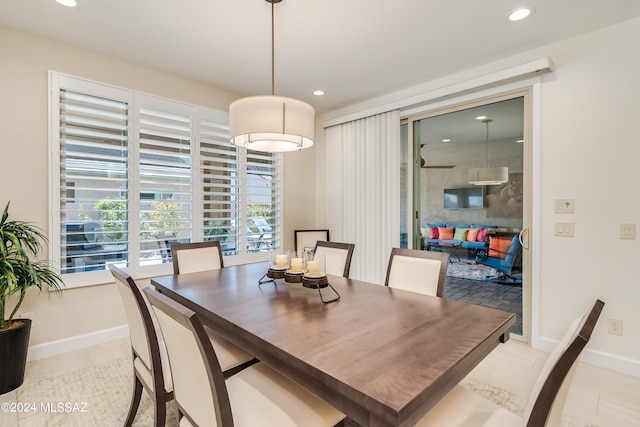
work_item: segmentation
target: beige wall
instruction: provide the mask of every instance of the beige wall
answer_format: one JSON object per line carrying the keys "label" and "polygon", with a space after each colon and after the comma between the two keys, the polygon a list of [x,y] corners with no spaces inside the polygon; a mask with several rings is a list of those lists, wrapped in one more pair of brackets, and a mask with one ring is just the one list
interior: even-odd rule
{"label": "beige wall", "polygon": [[[420,202],[421,226],[430,223],[479,224],[496,225],[501,228],[508,228],[513,231],[520,231],[522,227],[522,214],[521,209],[511,211],[511,215],[493,216],[489,208],[491,206],[488,195],[491,187],[485,187],[485,207],[481,209],[469,209],[449,210],[444,208],[443,195],[445,188],[468,187],[468,169],[484,167],[486,164],[485,160],[457,161],[457,167],[452,169],[432,169],[424,168],[420,170],[421,197]],[[508,167],[509,173],[522,173],[523,155],[504,157],[496,155],[492,158],[500,165]],[[499,203],[506,203],[505,199]]]}
{"label": "beige wall", "polygon": [[[48,70],[55,71],[175,100],[227,111],[229,103],[239,95],[122,61],[6,28],[0,26],[0,122],[0,156],[2,163],[0,170],[0,202],[2,206],[11,199],[11,217],[36,222],[48,230],[48,185]],[[125,325],[125,319],[117,291],[113,283],[89,287],[63,290],[62,297],[41,295],[31,291],[20,310],[24,313],[34,313],[34,325],[31,337],[31,345],[42,344]],[[315,179],[313,149],[285,155],[284,203],[285,247],[293,247],[293,228],[311,228],[315,223],[313,190]]]}

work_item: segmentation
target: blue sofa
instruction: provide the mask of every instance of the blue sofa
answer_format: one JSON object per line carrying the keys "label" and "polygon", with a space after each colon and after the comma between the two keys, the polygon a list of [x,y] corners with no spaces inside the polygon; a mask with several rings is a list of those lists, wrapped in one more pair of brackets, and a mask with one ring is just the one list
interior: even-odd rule
{"label": "blue sofa", "polygon": [[498,227],[497,225],[475,224],[464,224],[442,223],[436,223],[434,224],[426,224],[425,228],[427,232],[432,227],[452,227],[455,229],[468,229],[477,228],[490,230],[485,240],[481,241],[476,241],[440,239],[433,239],[423,233],[421,240],[421,245],[422,249],[428,250],[431,243],[432,244],[447,244],[460,245],[461,248],[465,248],[474,251],[481,248],[489,248],[489,234],[493,234]]}

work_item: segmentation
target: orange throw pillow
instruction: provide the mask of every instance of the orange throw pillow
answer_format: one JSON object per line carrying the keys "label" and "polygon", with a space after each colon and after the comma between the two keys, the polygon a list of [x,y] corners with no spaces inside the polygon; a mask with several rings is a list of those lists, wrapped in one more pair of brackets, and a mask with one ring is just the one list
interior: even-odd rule
{"label": "orange throw pillow", "polygon": [[490,236],[489,257],[499,258],[503,259],[505,258],[513,240],[504,238]]}
{"label": "orange throw pillow", "polygon": [[454,232],[454,227],[438,227],[438,233],[439,237],[437,237],[441,240],[453,240]]}
{"label": "orange throw pillow", "polygon": [[471,242],[475,242],[477,238],[479,230],[481,230],[478,228],[470,228],[467,233],[466,240]]}

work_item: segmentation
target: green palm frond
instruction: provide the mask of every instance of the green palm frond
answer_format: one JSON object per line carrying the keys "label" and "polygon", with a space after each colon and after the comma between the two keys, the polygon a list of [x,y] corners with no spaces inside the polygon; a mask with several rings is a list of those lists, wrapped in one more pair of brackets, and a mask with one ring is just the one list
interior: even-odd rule
{"label": "green palm frond", "polygon": [[[42,230],[32,223],[23,221],[10,221],[8,212],[10,204],[8,201],[0,220],[0,330],[7,329],[11,323],[21,304],[28,289],[33,286],[37,287],[40,291],[59,292],[64,285],[62,278],[47,259],[34,261],[43,248],[43,244],[48,242],[46,236]],[[5,320],[5,310],[8,299],[15,294],[19,294],[19,300],[9,316]]]}

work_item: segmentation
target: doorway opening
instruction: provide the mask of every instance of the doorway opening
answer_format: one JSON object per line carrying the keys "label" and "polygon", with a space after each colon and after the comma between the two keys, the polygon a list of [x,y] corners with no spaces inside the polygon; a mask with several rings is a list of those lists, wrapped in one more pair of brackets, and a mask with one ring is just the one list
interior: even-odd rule
{"label": "doorway opening", "polygon": [[410,117],[402,126],[403,153],[406,175],[404,190],[405,195],[407,246],[417,249],[449,252],[450,256],[445,297],[516,313],[516,322],[511,331],[514,336],[528,342],[529,330],[529,259],[527,233],[530,216],[530,192],[528,179],[531,159],[526,148],[530,132],[529,91],[523,91]]}

